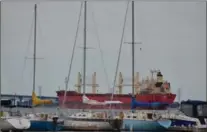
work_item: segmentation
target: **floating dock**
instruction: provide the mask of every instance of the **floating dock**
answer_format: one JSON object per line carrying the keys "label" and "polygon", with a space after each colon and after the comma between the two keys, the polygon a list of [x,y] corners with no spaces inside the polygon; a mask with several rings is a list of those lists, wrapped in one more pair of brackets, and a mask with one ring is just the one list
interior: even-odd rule
{"label": "floating dock", "polygon": [[171,127],[167,130],[171,131],[175,131],[179,132],[177,131],[182,132],[180,131],[185,132],[207,132],[207,126],[205,125],[206,126],[194,127],[176,127],[178,126],[174,127]]}

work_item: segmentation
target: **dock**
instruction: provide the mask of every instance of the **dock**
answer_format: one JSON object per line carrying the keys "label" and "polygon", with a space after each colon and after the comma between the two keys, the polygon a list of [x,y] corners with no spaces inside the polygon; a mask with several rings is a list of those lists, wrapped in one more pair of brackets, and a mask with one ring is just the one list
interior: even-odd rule
{"label": "dock", "polygon": [[203,126],[199,127],[171,127],[167,130],[170,131],[176,131],[179,132],[177,131],[182,132],[207,132],[207,126]]}

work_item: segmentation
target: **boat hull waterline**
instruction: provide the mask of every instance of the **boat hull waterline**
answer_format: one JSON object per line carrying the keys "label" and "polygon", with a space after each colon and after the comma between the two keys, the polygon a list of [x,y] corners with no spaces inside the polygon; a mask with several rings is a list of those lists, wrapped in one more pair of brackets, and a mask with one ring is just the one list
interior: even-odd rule
{"label": "boat hull waterline", "polygon": [[85,130],[89,131],[98,130],[119,130],[121,128],[122,124],[122,120],[114,119],[116,120],[112,119],[113,120],[105,119],[79,119],[81,120],[73,119],[68,119],[64,121],[64,130]]}
{"label": "boat hull waterline", "polygon": [[181,120],[177,119],[173,119],[172,122],[171,126],[187,126],[185,127],[190,126],[196,126],[196,122],[195,121]]}
{"label": "boat hull waterline", "polygon": [[58,122],[59,123],[55,123],[52,121],[46,121],[42,120],[44,121],[38,120],[31,120],[31,125],[29,129],[27,130],[34,131],[58,131],[63,130],[63,121],[62,123]]}
{"label": "boat hull waterline", "polygon": [[132,130],[135,131],[146,131],[161,130],[159,131],[163,130],[167,130],[171,125],[171,120],[162,120],[156,121],[140,120],[124,119],[123,122],[123,129],[128,131]]}

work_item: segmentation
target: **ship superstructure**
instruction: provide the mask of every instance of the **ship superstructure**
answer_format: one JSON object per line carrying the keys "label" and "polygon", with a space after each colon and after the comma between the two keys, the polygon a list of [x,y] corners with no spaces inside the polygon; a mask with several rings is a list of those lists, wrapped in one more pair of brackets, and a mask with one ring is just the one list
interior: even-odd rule
{"label": "ship superstructure", "polygon": [[[166,81],[163,80],[163,76],[160,70],[151,70],[151,77],[148,76],[139,80],[139,72],[135,72],[135,77],[134,86],[136,94],[136,100],[143,102],[149,103],[152,102],[158,102],[172,104],[176,96],[176,95],[171,93],[171,91],[170,82]],[[74,91],[67,91],[66,96],[66,98],[64,106],[65,107],[73,109],[81,109],[85,108],[98,109],[107,108],[107,106],[96,106],[88,107],[88,104],[83,104],[82,99],[83,94],[82,93],[81,88],[82,90],[82,79],[81,74],[79,71],[77,79],[77,83],[75,84],[76,90]],[[123,92],[123,87],[126,86],[131,86],[131,84],[124,84],[124,80],[123,75],[120,71],[119,73],[118,83],[117,85],[116,92],[113,99],[114,100],[122,102],[121,104],[115,104],[114,103],[113,108],[118,109],[130,109],[131,97],[131,93],[125,94]],[[109,100],[110,100],[111,94],[112,93],[100,93],[97,88],[99,86],[96,81],[96,72],[94,72],[92,76],[92,82],[91,84],[87,84],[87,86],[92,86],[91,92],[86,93],[85,95],[90,99],[102,102]],[[58,90],[57,94],[59,101],[60,106],[63,107],[63,104],[62,104],[64,96],[65,90]],[[156,72],[156,76],[154,75]]]}

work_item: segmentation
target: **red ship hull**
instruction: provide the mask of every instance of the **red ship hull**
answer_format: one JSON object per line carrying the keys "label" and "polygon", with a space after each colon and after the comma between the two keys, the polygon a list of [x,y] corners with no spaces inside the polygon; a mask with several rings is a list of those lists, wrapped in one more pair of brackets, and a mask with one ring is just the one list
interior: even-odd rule
{"label": "red ship hull", "polygon": [[[101,106],[103,105],[96,106],[92,106],[87,104],[83,104],[82,101],[82,96],[83,94],[78,93],[74,91],[68,91],[67,94],[64,106],[63,104],[64,92],[63,90],[61,91],[57,91],[57,95],[59,100],[59,103],[60,107],[63,107],[71,109],[106,109],[110,107],[108,106]],[[158,102],[171,104],[173,103],[176,96],[175,94],[137,94],[136,96],[136,100],[142,102]],[[112,107],[114,109],[130,109],[131,107],[131,95],[129,94],[114,94],[114,96],[113,100],[117,100],[123,102],[122,104],[113,104]],[[111,94],[89,94],[89,93],[85,95],[90,99],[96,100],[102,102],[109,100],[107,101],[109,101],[111,97]]]}

